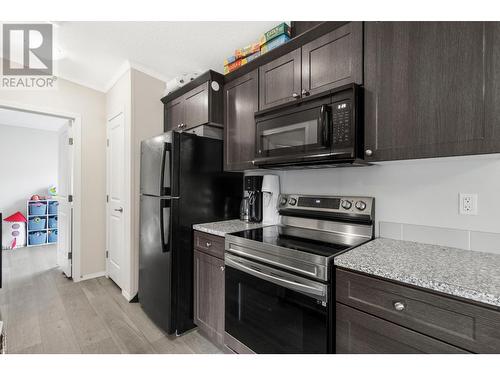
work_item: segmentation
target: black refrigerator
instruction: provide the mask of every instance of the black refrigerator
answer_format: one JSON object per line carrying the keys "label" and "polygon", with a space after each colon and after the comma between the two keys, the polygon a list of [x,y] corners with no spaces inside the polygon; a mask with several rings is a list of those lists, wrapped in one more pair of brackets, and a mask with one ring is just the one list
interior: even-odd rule
{"label": "black refrigerator", "polygon": [[237,218],[239,214],[239,206],[243,193],[241,173],[223,173],[223,141],[187,133],[168,132],[141,143],[140,247],[139,258],[139,301],[146,314],[162,329],[168,334],[181,334],[195,327],[193,320],[193,224]]}

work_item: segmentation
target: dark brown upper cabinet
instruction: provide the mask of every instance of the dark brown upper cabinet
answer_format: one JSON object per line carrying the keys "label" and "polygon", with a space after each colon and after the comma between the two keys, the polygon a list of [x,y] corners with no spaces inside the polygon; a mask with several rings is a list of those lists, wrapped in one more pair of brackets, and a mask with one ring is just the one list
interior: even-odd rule
{"label": "dark brown upper cabinet", "polygon": [[362,84],[363,80],[363,27],[362,22],[350,22],[308,43],[293,51],[259,67],[260,91],[260,100],[259,109],[262,110],[297,100],[306,96],[317,94],[350,83]]}
{"label": "dark brown upper cabinet", "polygon": [[301,49],[299,48],[279,58],[259,67],[259,77],[260,81],[259,98],[259,109],[262,110],[297,100],[300,96],[301,88]]}
{"label": "dark brown upper cabinet", "polygon": [[259,94],[258,87],[258,71],[255,70],[226,84],[224,88],[224,95],[225,109],[224,113],[225,125],[225,170],[230,171],[238,171],[255,168],[252,163],[255,156],[255,121],[254,114],[258,109]]}
{"label": "dark brown upper cabinet", "polygon": [[365,156],[368,161],[407,159],[500,152],[500,46],[500,27],[498,22],[366,22],[365,29],[364,95],[365,99]]}
{"label": "dark brown upper cabinet", "polygon": [[203,124],[207,123],[209,120],[208,108],[209,98],[208,99],[209,91],[208,82],[205,83],[197,87],[186,94],[184,98],[185,114],[184,120],[185,124],[185,128],[189,128]]}
{"label": "dark brown upper cabinet", "polygon": [[184,99],[181,97],[168,102],[164,107],[165,113],[165,131],[173,130],[177,129],[178,125],[183,122],[184,114]]}
{"label": "dark brown upper cabinet", "polygon": [[361,84],[363,80],[362,72],[363,68],[362,58],[363,54],[363,27],[362,22],[352,22],[334,30],[327,34],[313,41],[306,44],[302,47],[302,84],[301,95],[312,95],[341,86],[346,84],[353,83]]}
{"label": "dark brown upper cabinet", "polygon": [[222,75],[213,71],[208,71],[187,84],[161,99],[165,106],[164,125],[165,131],[174,130],[186,130],[200,125],[207,124],[223,126],[223,94],[222,89],[224,80]]}

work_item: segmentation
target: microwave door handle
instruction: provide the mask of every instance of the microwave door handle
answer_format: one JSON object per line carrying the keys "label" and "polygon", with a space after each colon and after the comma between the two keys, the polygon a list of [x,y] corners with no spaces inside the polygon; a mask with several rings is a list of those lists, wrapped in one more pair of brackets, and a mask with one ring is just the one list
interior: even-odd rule
{"label": "microwave door handle", "polygon": [[329,123],[328,121],[330,109],[329,105],[325,104],[323,104],[320,109],[320,122],[321,130],[322,134],[323,144],[328,146],[330,143],[330,138]]}
{"label": "microwave door handle", "polygon": [[298,292],[304,294],[311,295],[319,299],[326,301],[326,297],[327,299],[325,288],[317,288],[294,281],[275,275],[268,274],[242,264],[233,260],[226,255],[225,260],[225,264],[231,267],[259,278],[284,287]]}

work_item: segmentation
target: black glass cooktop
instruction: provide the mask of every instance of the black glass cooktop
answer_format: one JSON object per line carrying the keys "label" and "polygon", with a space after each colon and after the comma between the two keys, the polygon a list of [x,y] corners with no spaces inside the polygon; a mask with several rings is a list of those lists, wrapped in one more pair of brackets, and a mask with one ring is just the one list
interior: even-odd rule
{"label": "black glass cooktop", "polygon": [[[294,227],[278,226],[270,226],[233,233],[231,235],[259,242],[314,254],[327,257],[338,254],[354,246],[354,244],[348,244],[342,236],[338,236],[338,241],[332,242],[326,242],[318,240],[314,240],[309,238],[298,237],[297,235],[301,230]],[[312,230],[308,230],[310,235]],[[307,230],[302,230],[304,233]]]}

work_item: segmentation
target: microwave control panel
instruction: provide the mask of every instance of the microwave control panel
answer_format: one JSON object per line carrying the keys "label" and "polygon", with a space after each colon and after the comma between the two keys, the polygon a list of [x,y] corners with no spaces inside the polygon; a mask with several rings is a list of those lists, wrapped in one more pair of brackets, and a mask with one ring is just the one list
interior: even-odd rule
{"label": "microwave control panel", "polygon": [[351,132],[352,114],[351,108],[351,104],[349,100],[333,103],[332,108],[332,121],[333,129],[332,140],[334,145],[347,144],[351,143],[352,136]]}

